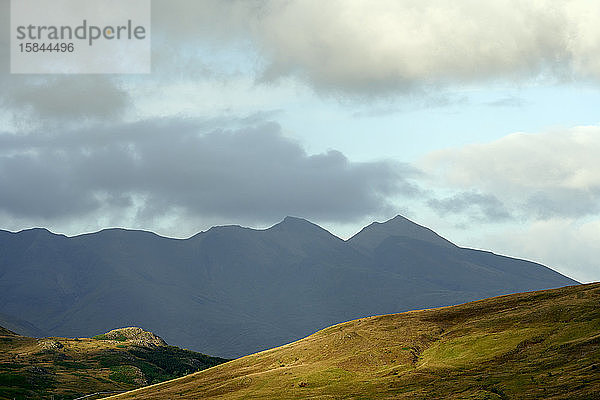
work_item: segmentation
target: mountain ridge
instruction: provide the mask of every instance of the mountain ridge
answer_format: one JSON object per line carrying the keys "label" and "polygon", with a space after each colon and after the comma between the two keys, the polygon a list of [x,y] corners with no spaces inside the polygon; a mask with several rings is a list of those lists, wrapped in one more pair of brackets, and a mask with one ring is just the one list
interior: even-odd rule
{"label": "mountain ridge", "polygon": [[[289,217],[271,227],[262,230],[233,226],[212,228],[186,239],[171,239],[147,231],[107,230],[70,237],[47,234],[13,233],[0,235],[0,314],[15,315],[50,336],[89,336],[107,326],[146,326],[169,342],[206,353],[231,358],[295,340],[328,325],[365,316],[462,303],[466,301],[507,293],[563,286],[577,282],[541,265],[450,245],[430,230],[399,217],[366,230],[370,236],[374,229],[387,235],[380,243],[366,248],[351,240],[345,241],[315,224],[301,218]],[[398,233],[403,226],[411,228],[403,235]]]}
{"label": "mountain ridge", "polygon": [[346,242],[357,236],[366,229],[372,226],[390,226],[395,222],[402,221],[409,222],[403,226],[411,224],[420,229],[428,231],[441,239],[446,240],[433,231],[406,218],[401,215],[396,216],[383,222],[373,222],[362,229],[351,237],[345,240],[341,238],[315,223],[305,218],[289,215],[278,222],[266,228],[256,228],[248,227],[236,224],[218,225],[213,226],[204,231],[200,231],[188,237],[173,237],[166,235],[160,234],[151,230],[138,229],[119,227],[114,227],[104,228],[94,231],[70,235],[66,235],[62,233],[56,233],[45,227],[33,227],[15,231],[0,229],[0,233],[17,234],[22,234],[40,232],[47,233],[54,236],[58,236],[68,238],[74,238],[105,233],[118,233],[122,232],[150,234],[164,239],[181,240],[188,240],[200,235],[210,232],[211,230],[232,229],[237,229],[258,232],[263,232],[272,230],[276,230],[281,227],[294,226],[311,226],[320,231],[326,232],[339,239]]}

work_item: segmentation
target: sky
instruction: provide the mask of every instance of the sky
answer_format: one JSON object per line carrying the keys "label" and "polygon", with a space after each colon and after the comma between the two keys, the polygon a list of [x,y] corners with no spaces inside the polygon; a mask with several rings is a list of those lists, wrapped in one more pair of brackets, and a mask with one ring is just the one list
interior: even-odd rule
{"label": "sky", "polygon": [[0,0],[0,229],[15,231],[40,226],[68,236],[113,227],[150,230],[171,237],[188,237],[211,226],[229,224],[265,228],[291,215],[309,219],[345,239],[373,221],[384,221],[401,214],[458,244],[539,262],[582,282],[600,281],[600,48],[600,3],[583,0],[480,1],[366,0],[228,0],[152,0],[152,73],[136,75],[10,75],[9,44],[9,0]]}

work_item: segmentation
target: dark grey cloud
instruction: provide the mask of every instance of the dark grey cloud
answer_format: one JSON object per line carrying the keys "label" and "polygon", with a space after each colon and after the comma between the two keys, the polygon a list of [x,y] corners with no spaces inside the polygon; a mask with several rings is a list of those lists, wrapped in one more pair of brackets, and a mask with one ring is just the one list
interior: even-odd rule
{"label": "dark grey cloud", "polygon": [[500,222],[513,218],[502,202],[494,196],[489,194],[483,194],[475,192],[463,192],[450,197],[439,199],[434,198],[427,201],[427,205],[443,217],[449,214],[465,214],[471,216],[471,218],[479,220],[484,220],[492,222]]}
{"label": "dark grey cloud", "polygon": [[20,218],[82,218],[101,209],[116,213],[131,207],[144,219],[158,218],[169,213],[247,220],[268,221],[290,214],[330,221],[348,221],[390,209],[390,198],[400,195],[414,196],[419,191],[409,180],[418,173],[409,166],[384,161],[360,163],[350,161],[340,152],[333,150],[319,154],[307,154],[300,144],[284,136],[278,123],[250,119],[195,120],[153,120],[134,123],[98,124],[91,128],[58,132],[37,132],[0,135],[0,209],[9,215]]}

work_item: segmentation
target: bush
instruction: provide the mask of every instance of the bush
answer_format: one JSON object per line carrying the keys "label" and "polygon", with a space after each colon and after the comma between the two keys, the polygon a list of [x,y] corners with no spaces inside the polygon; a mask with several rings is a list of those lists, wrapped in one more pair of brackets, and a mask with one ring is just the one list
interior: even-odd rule
{"label": "bush", "polygon": [[132,385],[135,384],[135,378],[138,376],[136,368],[128,365],[111,367],[111,372],[108,378],[114,381]]}

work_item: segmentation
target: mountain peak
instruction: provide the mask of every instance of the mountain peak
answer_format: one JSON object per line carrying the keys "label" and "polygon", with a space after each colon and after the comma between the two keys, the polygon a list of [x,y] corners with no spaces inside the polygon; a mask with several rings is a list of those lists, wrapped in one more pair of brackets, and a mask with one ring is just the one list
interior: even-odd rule
{"label": "mountain peak", "polygon": [[312,224],[312,223],[305,219],[300,217],[291,216],[287,216],[280,222],[287,224]]}
{"label": "mountain peak", "polygon": [[283,220],[269,229],[282,230],[300,230],[304,231],[315,230],[324,230],[321,227],[305,219],[298,217],[290,216],[286,216]]}
{"label": "mountain peak", "polygon": [[33,228],[25,229],[18,232],[16,233],[31,234],[54,235],[56,235],[47,229],[39,227],[35,227]]}
{"label": "mountain peak", "polygon": [[409,238],[423,241],[446,247],[452,247],[456,246],[433,231],[410,220],[400,215],[398,215],[393,218],[384,222],[374,222],[361,230],[361,231],[347,241],[359,247],[373,250],[387,238],[391,236],[396,236]]}
{"label": "mountain peak", "polygon": [[326,243],[330,243],[330,241],[340,242],[344,242],[339,238],[320,226],[300,217],[287,216],[280,222],[267,229],[266,232],[276,235],[280,241],[284,239],[297,246],[301,243],[305,243],[309,242],[313,244],[317,242]]}
{"label": "mountain peak", "polygon": [[382,223],[383,224],[389,224],[403,222],[408,222],[412,224],[416,224],[403,216],[399,214],[397,215],[391,219]]}

